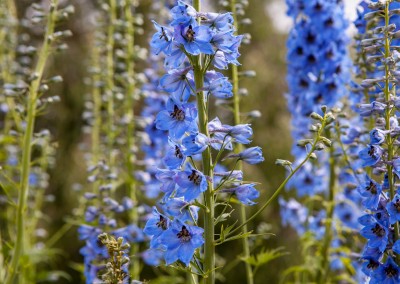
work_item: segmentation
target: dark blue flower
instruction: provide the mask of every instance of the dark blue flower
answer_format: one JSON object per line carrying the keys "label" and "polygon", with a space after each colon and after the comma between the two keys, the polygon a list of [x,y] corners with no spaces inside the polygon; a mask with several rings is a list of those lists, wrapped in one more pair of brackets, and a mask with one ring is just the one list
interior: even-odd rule
{"label": "dark blue flower", "polygon": [[209,28],[205,26],[193,26],[191,23],[187,26],[183,25],[179,25],[175,27],[174,35],[176,42],[182,45],[186,51],[188,53],[192,55],[199,55],[200,53],[209,54],[213,54],[214,51],[210,42],[212,37],[212,34]]}
{"label": "dark blue flower", "polygon": [[166,110],[162,111],[157,115],[155,123],[157,128],[163,130],[168,130],[171,137],[175,139],[179,139],[183,136],[185,132],[188,132],[197,130],[197,126],[196,122],[197,112],[196,108],[190,104],[182,104],[175,102],[171,99],[167,103]]}
{"label": "dark blue flower", "polygon": [[388,203],[386,207],[390,217],[389,218],[390,224],[393,224],[399,221],[400,221],[400,196],[397,194],[396,194],[391,202]]}
{"label": "dark blue flower", "polygon": [[167,214],[184,222],[188,221],[191,222],[197,221],[198,217],[198,213],[199,207],[191,205],[191,204],[181,199],[177,198],[171,198],[161,206],[166,213]]}
{"label": "dark blue flower", "polygon": [[370,282],[372,284],[395,284],[400,282],[400,272],[399,267],[395,262],[392,257],[389,256],[385,264],[378,267],[375,273],[371,275],[372,278]]}
{"label": "dark blue flower", "polygon": [[173,69],[168,72],[168,74],[164,75],[160,80],[160,87],[164,90],[169,93],[174,100],[181,103],[185,103],[189,98],[192,89],[194,89],[194,85],[193,76],[191,72],[192,67],[188,67],[183,69]]}
{"label": "dark blue flower", "polygon": [[186,201],[191,201],[197,198],[200,194],[202,192],[206,191],[208,186],[206,177],[199,171],[195,169],[189,164],[187,164],[186,170],[178,172],[175,178],[175,182],[177,183],[178,187],[176,193],[176,197],[184,197]]}
{"label": "dark blue flower", "polygon": [[186,148],[185,153],[185,155],[190,156],[202,153],[208,146],[210,141],[209,142],[209,138],[205,135],[201,133],[192,133],[189,135],[182,139],[182,143],[185,148]]}
{"label": "dark blue flower", "polygon": [[164,165],[170,169],[177,169],[181,167],[183,163],[186,159],[185,151],[181,145],[173,143],[174,142],[170,141],[170,146],[166,152],[165,156],[163,159]]}
{"label": "dark blue flower", "polygon": [[171,264],[178,260],[182,261],[187,267],[189,265],[195,251],[199,247],[204,244],[204,240],[202,235],[204,231],[202,228],[195,226],[191,226],[180,221],[176,219],[171,225],[169,229],[162,234],[161,239],[162,243],[166,246],[165,260],[167,265]]}
{"label": "dark blue flower", "polygon": [[363,167],[372,166],[376,165],[381,159],[382,158],[383,150],[380,146],[373,145],[369,145],[365,148],[359,152],[359,158],[363,161],[362,165]]}
{"label": "dark blue flower", "polygon": [[365,198],[363,202],[363,205],[368,209],[374,210],[378,208],[379,201],[380,199],[380,195],[382,192],[382,186],[378,183],[366,176],[364,184],[359,186],[358,188],[358,192]]}
{"label": "dark blue flower", "polygon": [[153,23],[157,31],[153,36],[150,45],[154,54],[158,55],[159,53],[163,52],[166,54],[170,54],[171,50],[172,38],[173,34],[171,30],[167,27],[161,26],[154,21],[153,22]]}
{"label": "dark blue flower", "polygon": [[385,142],[385,132],[379,129],[372,129],[370,133],[370,144],[373,145],[379,145]]}
{"label": "dark blue flower", "polygon": [[143,232],[147,235],[152,237],[151,241],[150,242],[150,247],[153,248],[158,248],[163,246],[164,245],[162,241],[161,242],[160,237],[170,226],[170,222],[169,218],[162,214],[158,212],[158,211],[154,206],[153,208],[153,215],[147,222],[144,228]]}
{"label": "dark blue flower", "polygon": [[253,200],[259,197],[260,193],[259,192],[255,187],[255,184],[242,184],[242,185],[232,188],[230,188],[222,190],[222,192],[227,192],[234,193],[237,198],[242,204],[247,205],[252,205],[256,204]]}
{"label": "dark blue flower", "polygon": [[368,246],[374,248],[379,248],[379,250],[383,252],[385,250],[388,243],[388,229],[377,222],[374,222],[374,223],[363,228],[360,232],[361,235],[367,239],[368,239]]}

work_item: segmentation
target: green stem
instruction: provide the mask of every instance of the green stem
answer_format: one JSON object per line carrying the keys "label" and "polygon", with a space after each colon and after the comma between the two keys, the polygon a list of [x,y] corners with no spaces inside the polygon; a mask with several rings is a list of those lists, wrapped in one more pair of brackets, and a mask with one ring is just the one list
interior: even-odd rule
{"label": "green stem", "polygon": [[318,132],[316,139],[315,139],[309,152],[302,162],[296,167],[280,185],[276,190],[272,196],[266,201],[263,206],[243,223],[228,233],[225,237],[227,237],[231,235],[241,229],[254,219],[266,209],[270,203],[276,199],[279,195],[286,185],[294,175],[310,158],[314,152],[316,148],[316,146],[320,141],[320,137],[322,136],[322,132],[326,126],[326,122],[324,118],[321,128]]}
{"label": "green stem", "polygon": [[[235,126],[241,123],[240,114],[240,104],[239,87],[238,68],[236,65],[232,65],[231,70],[232,74],[233,96],[234,122]],[[254,284],[254,277],[252,268],[250,264],[246,262],[244,262],[246,273],[246,279],[248,284]],[[242,238],[243,257],[246,259],[250,257],[250,247],[248,238]],[[235,7],[236,3],[236,0],[230,0],[230,8],[234,21],[234,26],[236,31],[238,31],[238,27],[237,16]],[[241,224],[245,223],[247,219],[246,209],[245,205],[241,204],[240,207],[240,220]],[[240,153],[242,150],[242,144],[236,144],[235,149],[235,153]],[[248,231],[246,223],[242,228],[242,234],[246,235]],[[241,161],[238,161],[238,170],[243,170],[243,166]]]}
{"label": "green stem", "polygon": [[40,51],[34,73],[35,77],[32,81],[30,85],[28,97],[27,108],[26,127],[23,142],[23,150],[21,168],[21,173],[20,190],[18,198],[17,215],[17,229],[16,231],[17,237],[5,284],[12,284],[16,280],[19,273],[20,261],[25,252],[24,249],[24,243],[26,242],[24,232],[26,228],[25,219],[27,216],[27,203],[29,192],[29,183],[30,167],[32,147],[32,138],[35,124],[36,110],[36,105],[39,89],[45,66],[49,55],[51,43],[51,36],[55,30],[56,15],[58,0],[53,0],[50,5],[50,10],[43,45]]}
{"label": "green stem", "polygon": [[[333,235],[332,228],[334,209],[334,202],[336,183],[336,166],[335,153],[335,149],[333,146],[330,148],[329,167],[330,165],[329,184],[329,193],[327,206],[327,214],[325,224],[325,232],[324,239],[322,247],[321,252],[322,257],[321,266],[317,274],[317,283],[324,284],[322,283],[327,283],[327,279],[330,272],[329,265],[330,265],[329,256],[329,249],[332,241]],[[329,140],[330,134],[328,131],[327,137]]]}
{"label": "green stem", "polygon": [[107,50],[106,59],[106,87],[105,91],[107,96],[107,115],[108,119],[107,124],[107,137],[109,160],[108,159],[109,166],[113,166],[113,146],[115,137],[114,122],[114,48],[115,42],[114,37],[116,16],[116,0],[109,0],[109,20],[107,34],[106,52]]}
{"label": "green stem", "polygon": [[[98,83],[101,79],[100,72],[100,52],[98,46],[94,46],[92,50],[92,64],[93,68],[92,83],[91,87],[93,104],[93,113],[94,121],[91,133],[91,160],[94,166],[100,161],[100,135],[102,122],[101,111],[101,104],[102,106],[101,97],[101,92]],[[94,189],[98,186],[94,185]]]}
{"label": "green stem", "polygon": [[[384,53],[385,61],[385,87],[384,89],[385,101],[389,106],[390,96],[390,78],[391,76],[389,66],[386,62],[388,62],[388,59],[391,55],[389,35],[388,29],[390,16],[389,15],[389,6],[391,1],[387,1],[385,5],[385,10],[384,14],[385,20],[385,55]],[[386,130],[388,130],[388,134],[386,135],[386,139],[388,147],[388,161],[392,161],[395,153],[393,144],[394,142],[392,137],[390,133],[390,118],[392,113],[392,109],[388,107],[385,112]],[[388,163],[386,167],[387,167],[389,186],[390,199],[393,200],[396,192],[394,181],[393,169],[393,165]],[[395,241],[399,239],[399,225],[397,221],[394,225],[394,233]],[[398,263],[400,263],[397,256],[396,258]]]}
{"label": "green stem", "polygon": [[[204,195],[204,201],[208,210],[204,210],[205,247],[204,250],[204,269],[207,275],[203,282],[206,284],[215,284],[215,255],[214,232],[214,198],[212,162],[211,149],[208,147],[202,154],[202,158],[204,175],[208,176],[211,181],[208,181],[208,187]],[[196,92],[199,126],[199,131],[208,137],[210,137],[208,130],[208,114],[206,110],[206,104],[205,97],[203,92]],[[195,57],[194,75],[196,90],[199,90],[203,88],[204,80],[204,74],[202,66],[201,56]],[[200,0],[193,0],[193,6],[197,11],[200,12]]]}
{"label": "green stem", "polygon": [[[127,138],[126,161],[128,173],[127,178],[129,193],[131,199],[135,205],[130,212],[130,223],[132,224],[139,225],[139,218],[136,205],[137,203],[137,194],[136,181],[132,178],[134,171],[135,161],[135,157],[133,153],[133,149],[135,145],[135,131],[134,108],[134,94],[135,90],[134,69],[134,24],[134,20],[131,9],[132,2],[129,0],[125,3],[124,11],[126,22],[126,33],[125,35],[127,40],[126,49],[126,65],[127,73],[126,94],[125,113],[129,115],[129,121],[127,127]],[[141,268],[138,255],[140,251],[139,244],[135,243],[131,245],[131,254],[135,257],[133,257],[130,271],[132,279],[140,280],[140,272]]]}

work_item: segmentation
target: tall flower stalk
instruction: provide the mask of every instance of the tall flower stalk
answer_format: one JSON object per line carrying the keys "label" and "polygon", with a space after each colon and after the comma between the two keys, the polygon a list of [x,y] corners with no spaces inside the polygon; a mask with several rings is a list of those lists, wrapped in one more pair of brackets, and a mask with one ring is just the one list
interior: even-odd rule
{"label": "tall flower stalk", "polygon": [[[233,104],[234,124],[237,125],[241,123],[240,98],[239,90],[239,86],[238,65],[231,65],[231,73],[233,100]],[[237,14],[236,10],[237,8],[237,0],[230,0],[230,10],[232,13],[234,30],[239,34],[239,28]],[[246,275],[247,283],[250,284],[254,283],[254,277],[252,268],[249,262],[245,262]],[[248,238],[242,238],[243,256],[244,259],[248,259],[250,256],[250,247]],[[240,213],[241,223],[243,224],[247,221],[246,207],[241,204],[240,207]],[[242,144],[237,144],[235,148],[235,153],[240,153],[243,149]],[[244,225],[242,229],[242,234],[247,235],[248,231],[247,225]],[[242,171],[243,169],[242,161],[237,162],[237,169]]]}
{"label": "tall flower stalk", "polygon": [[50,11],[48,15],[46,31],[43,42],[33,74],[34,77],[31,82],[29,88],[27,108],[26,127],[23,139],[23,147],[21,167],[21,178],[19,186],[19,191],[16,219],[16,239],[13,250],[12,258],[9,267],[7,277],[4,283],[11,284],[16,280],[20,271],[21,259],[25,252],[24,245],[27,241],[24,233],[26,229],[25,221],[27,216],[27,203],[29,192],[29,178],[31,171],[31,164],[32,142],[35,123],[37,112],[37,101],[40,94],[39,88],[41,84],[45,66],[48,59],[53,41],[57,15],[58,0],[53,0],[50,5]]}
{"label": "tall flower stalk", "polygon": [[367,241],[361,258],[364,262],[362,270],[366,276],[370,278],[370,283],[394,283],[400,281],[400,271],[398,263],[400,241],[398,241],[399,229],[398,204],[399,200],[396,185],[398,177],[398,146],[396,145],[398,124],[396,115],[398,91],[397,89],[400,57],[396,47],[398,43],[398,31],[395,23],[399,20],[395,11],[400,7],[395,1],[373,1],[368,3],[368,10],[364,15],[366,29],[361,37],[359,52],[364,55],[369,68],[363,75],[368,77],[364,77],[358,88],[366,94],[365,99],[358,109],[360,116],[371,122],[364,124],[369,135],[368,144],[361,144],[362,150],[358,152],[358,157],[366,172],[358,189],[363,199],[362,203],[367,213],[358,219],[362,227],[360,233]]}

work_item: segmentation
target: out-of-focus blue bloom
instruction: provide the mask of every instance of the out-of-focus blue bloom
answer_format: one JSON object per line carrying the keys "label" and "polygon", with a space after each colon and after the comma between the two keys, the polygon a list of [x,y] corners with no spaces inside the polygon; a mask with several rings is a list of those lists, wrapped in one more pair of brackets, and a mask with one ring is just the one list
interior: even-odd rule
{"label": "out-of-focus blue bloom", "polygon": [[199,247],[205,242],[202,235],[204,231],[202,228],[195,226],[191,226],[184,223],[176,219],[171,225],[169,229],[162,234],[161,239],[162,243],[166,246],[165,260],[167,265],[171,264],[178,260],[182,261],[187,267],[189,265],[195,251]]}
{"label": "out-of-focus blue bloom", "polygon": [[365,117],[371,116],[373,114],[381,114],[385,111],[386,107],[386,104],[375,101],[369,104],[361,104],[359,107],[360,116]]}
{"label": "out-of-focus blue bloom", "polygon": [[144,237],[143,232],[138,226],[134,224],[130,224],[130,225],[118,229],[111,232],[114,236],[124,238],[124,240],[130,243],[135,243],[142,242],[144,241]]}
{"label": "out-of-focus blue bloom", "polygon": [[88,206],[85,212],[85,220],[86,222],[90,222],[94,221],[98,214],[98,208],[94,206]]}
{"label": "out-of-focus blue bloom", "polygon": [[286,202],[283,198],[279,198],[280,209],[280,213],[283,225],[285,226],[289,225],[296,230],[296,232],[300,235],[304,234],[305,230],[304,225],[307,219],[308,210],[293,198],[290,199]]}
{"label": "out-of-focus blue bloom", "polygon": [[163,250],[159,249],[153,249],[151,248],[141,253],[141,256],[143,260],[147,265],[154,266],[159,266],[161,263],[161,261],[164,257],[165,252]]}

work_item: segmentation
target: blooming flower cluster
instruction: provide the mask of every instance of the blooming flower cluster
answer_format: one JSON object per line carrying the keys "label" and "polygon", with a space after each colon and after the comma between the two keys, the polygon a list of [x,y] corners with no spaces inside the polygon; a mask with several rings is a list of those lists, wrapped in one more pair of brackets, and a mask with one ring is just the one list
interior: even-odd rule
{"label": "blooming flower cluster", "polygon": [[[366,122],[358,128],[353,130],[353,136],[361,149],[358,153],[358,161],[365,170],[357,189],[363,199],[362,204],[367,213],[359,218],[359,222],[363,227],[359,233],[368,241],[362,253],[362,258],[364,262],[362,270],[370,279],[370,283],[396,283],[400,281],[399,267],[396,262],[400,252],[399,248],[398,213],[397,205],[399,201],[396,183],[398,176],[398,160],[397,153],[398,121],[396,114],[398,92],[395,87],[399,80],[398,75],[400,57],[393,45],[398,44],[396,24],[398,17],[394,11],[399,8],[399,4],[391,1],[372,1],[362,5],[364,17],[356,22],[360,32],[359,53],[364,57],[365,71],[361,73],[363,81],[355,86],[355,90],[362,94],[358,110],[360,116]],[[369,133],[368,137],[361,135],[364,133]]]}
{"label": "blooming flower cluster", "polygon": [[[293,117],[292,122],[292,135],[295,140],[307,138],[309,134],[310,123],[309,116],[312,112],[320,113],[320,105],[326,105],[330,107],[338,106],[340,100],[346,93],[346,86],[349,76],[349,60],[346,49],[347,38],[344,34],[348,24],[343,15],[343,4],[336,1],[322,1],[318,0],[308,1],[289,1],[286,2],[289,8],[287,13],[295,20],[295,27],[291,30],[288,42],[288,72],[287,79],[289,86],[289,92],[287,96],[289,109]],[[322,193],[326,194],[329,174],[329,166],[326,155],[319,155],[319,166],[310,163],[301,169],[299,174],[290,181],[289,187],[296,188],[299,197]],[[304,155],[304,151],[296,144],[292,151],[293,155],[300,157]],[[282,205],[287,203],[281,200]],[[320,32],[322,27],[325,32]]]}
{"label": "blooming flower cluster", "polygon": [[[292,150],[292,154],[298,158],[304,156],[304,143],[316,126],[310,124],[309,115],[318,120],[321,105],[325,105],[331,108],[336,107],[342,107],[341,100],[348,94],[347,89],[350,76],[350,61],[347,51],[348,38],[345,33],[349,23],[344,15],[344,4],[340,1],[324,1],[320,0],[304,1],[297,1],[287,0],[288,13],[294,20],[294,26],[290,33],[287,44],[288,52],[287,58],[288,66],[287,80],[289,87],[289,92],[287,96],[289,110],[292,116],[292,136],[297,143]],[[358,211],[356,204],[348,200],[348,196],[354,193],[338,191],[336,183],[340,182],[340,188],[354,178],[345,166],[340,175],[336,178],[338,158],[338,153],[342,152],[334,143],[329,154],[322,152],[318,153],[318,162],[311,162],[305,165],[289,183],[287,187],[296,189],[299,199],[309,199],[305,202],[299,202],[292,198],[287,201],[280,197],[281,213],[284,225],[288,224],[296,230],[299,235],[303,235],[307,231],[312,231],[315,238],[323,243],[322,239],[334,246],[342,245],[342,241],[336,229],[339,223],[345,225],[348,230],[357,230],[359,226],[357,220]],[[344,258],[342,253],[333,254],[326,251],[321,253],[330,259],[331,269],[339,269],[344,267],[339,258]],[[328,199],[327,206],[311,206],[304,203],[312,203],[319,199]],[[330,128],[324,133],[330,137],[334,135],[334,128]]]}
{"label": "blooming flower cluster", "polygon": [[[151,47],[154,54],[165,54],[164,66],[168,73],[159,79],[159,90],[169,94],[164,106],[156,116],[149,135],[153,142],[157,136],[164,147],[162,160],[153,162],[158,168],[155,175],[159,182],[162,197],[144,229],[144,233],[151,237],[150,250],[145,253],[163,258],[167,265],[180,261],[188,267],[196,250],[204,244],[204,229],[198,226],[198,213],[203,194],[208,191],[213,195],[212,200],[217,197],[235,196],[243,204],[252,205],[259,194],[252,183],[243,182],[242,171],[227,171],[219,163],[224,151],[232,151],[234,143],[249,144],[253,133],[250,125],[244,124],[232,126],[223,124],[218,118],[208,121],[204,119],[207,107],[211,98],[228,99],[232,96],[232,85],[223,74],[209,68],[227,69],[229,64],[238,64],[239,51],[237,50],[243,37],[234,35],[233,18],[230,13],[205,13],[196,11],[193,7],[179,0],[178,4],[171,9],[172,21],[166,26],[154,22],[156,32],[151,41]],[[255,164],[263,161],[261,147],[250,147],[240,153],[226,155],[223,160],[242,160],[250,164]],[[205,164],[203,158],[203,170],[199,169],[197,161],[201,155],[206,157],[212,148],[218,153],[214,163]],[[161,259],[152,258],[154,264],[159,264]],[[197,104],[190,99],[196,97]],[[213,206],[211,203],[204,206]]]}

